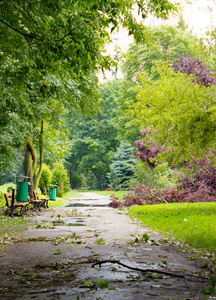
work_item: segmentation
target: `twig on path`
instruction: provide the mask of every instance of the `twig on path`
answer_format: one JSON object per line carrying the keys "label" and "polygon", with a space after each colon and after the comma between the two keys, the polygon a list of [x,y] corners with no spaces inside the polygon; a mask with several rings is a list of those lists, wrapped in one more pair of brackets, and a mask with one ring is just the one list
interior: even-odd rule
{"label": "twig on path", "polygon": [[115,263],[132,270],[137,271],[144,273],[156,273],[165,275],[170,276],[179,277],[184,278],[186,276],[182,275],[176,274],[164,271],[152,269],[143,269],[129,266],[117,260],[104,260],[102,261],[98,261],[92,264],[92,268],[94,268],[94,266],[99,265],[101,268],[101,264],[107,263],[111,263],[115,264]]}

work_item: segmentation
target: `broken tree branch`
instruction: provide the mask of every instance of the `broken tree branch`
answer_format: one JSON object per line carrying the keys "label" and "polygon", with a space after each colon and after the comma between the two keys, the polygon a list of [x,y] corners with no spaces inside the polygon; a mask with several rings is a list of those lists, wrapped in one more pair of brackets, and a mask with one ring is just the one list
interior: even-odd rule
{"label": "broken tree branch", "polygon": [[144,273],[156,273],[165,275],[170,276],[179,277],[184,278],[185,276],[164,271],[152,269],[143,269],[129,266],[117,260],[104,260],[102,261],[98,261],[92,264],[92,268],[94,268],[94,266],[99,265],[101,268],[101,264],[108,263],[118,264],[131,270],[138,271]]}

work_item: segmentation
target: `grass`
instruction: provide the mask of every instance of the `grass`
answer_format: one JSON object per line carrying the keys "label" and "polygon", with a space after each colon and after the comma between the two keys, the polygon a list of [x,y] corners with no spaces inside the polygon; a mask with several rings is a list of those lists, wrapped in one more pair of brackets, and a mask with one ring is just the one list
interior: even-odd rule
{"label": "grass", "polygon": [[56,197],[56,200],[52,201],[49,201],[48,203],[49,207],[64,207],[67,203],[68,205],[68,201],[64,198]]}
{"label": "grass", "polygon": [[141,220],[143,224],[155,229],[166,237],[171,237],[180,242],[189,244],[189,245],[198,249],[202,249],[206,251],[210,251],[216,253],[216,205],[215,201],[210,203],[178,203],[153,205],[137,206],[130,209],[130,213],[137,218]]}
{"label": "grass", "polygon": [[74,191],[69,191],[69,192],[64,194],[63,197],[64,198],[57,197],[55,201],[49,201],[49,207],[62,207],[69,203],[68,202],[67,198],[72,197],[82,197],[82,195],[77,193],[72,192]]}
{"label": "grass", "polygon": [[119,198],[118,202],[119,201],[122,201],[123,196],[128,194],[130,192],[126,191],[106,191],[92,190],[82,189],[77,190],[80,192],[84,192],[95,193],[101,195],[109,196],[113,195]]}
{"label": "grass", "polygon": [[16,237],[16,236],[20,236],[28,227],[29,223],[25,218],[21,217],[15,217],[13,218],[0,215],[0,251],[4,250],[4,245],[9,243],[13,243],[13,242]]}
{"label": "grass", "polygon": [[64,197],[68,198],[69,197],[83,197],[81,194],[73,192],[74,191],[69,191],[68,193],[64,194]]}

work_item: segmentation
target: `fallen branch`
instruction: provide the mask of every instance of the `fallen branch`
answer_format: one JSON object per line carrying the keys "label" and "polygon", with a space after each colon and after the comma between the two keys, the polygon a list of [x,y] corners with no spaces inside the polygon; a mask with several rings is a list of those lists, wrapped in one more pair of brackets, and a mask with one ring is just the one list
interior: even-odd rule
{"label": "fallen branch", "polygon": [[161,202],[168,204],[168,202],[164,199],[162,199],[158,197],[153,194],[152,190],[150,190],[150,192],[153,198],[155,198]]}
{"label": "fallen branch", "polygon": [[185,276],[172,273],[164,271],[152,269],[144,269],[133,267],[131,267],[117,260],[105,260],[103,261],[99,261],[92,264],[92,268],[94,268],[94,266],[99,265],[101,268],[101,264],[108,263],[118,264],[131,270],[138,271],[144,273],[156,273],[165,275],[170,276],[179,277],[184,278]]}

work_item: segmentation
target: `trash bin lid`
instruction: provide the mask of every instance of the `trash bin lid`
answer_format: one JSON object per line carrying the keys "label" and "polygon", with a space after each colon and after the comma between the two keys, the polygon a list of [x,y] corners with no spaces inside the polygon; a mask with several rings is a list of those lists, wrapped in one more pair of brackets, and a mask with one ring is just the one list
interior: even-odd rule
{"label": "trash bin lid", "polygon": [[17,182],[23,180],[23,182],[26,178],[29,182],[31,178],[32,177],[24,176],[17,176],[16,180]]}

